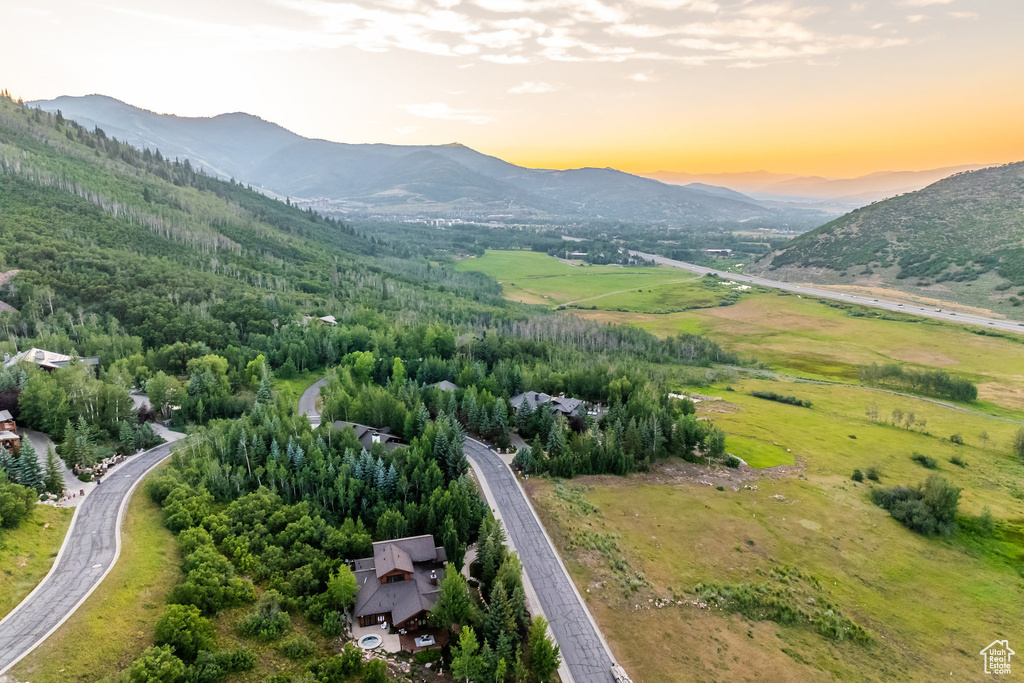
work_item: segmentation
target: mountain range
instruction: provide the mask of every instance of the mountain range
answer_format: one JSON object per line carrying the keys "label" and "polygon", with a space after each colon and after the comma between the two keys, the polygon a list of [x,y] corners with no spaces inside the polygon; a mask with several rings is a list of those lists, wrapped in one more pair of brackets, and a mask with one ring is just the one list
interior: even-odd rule
{"label": "mountain range", "polygon": [[306,138],[250,114],[234,113],[207,118],[191,118],[150,112],[106,96],[94,95],[28,103],[52,113],[57,111],[89,128],[98,127],[107,135],[144,149],[159,150],[164,157],[185,159],[216,176],[236,179],[273,195],[292,198],[334,215],[394,218],[428,216],[474,219],[548,220],[553,219],[630,221],[686,228],[704,228],[759,220],[774,224],[798,224],[807,229],[828,220],[821,212],[799,208],[768,206],[741,193],[704,185],[679,186],[607,168],[584,168],[567,170],[533,169],[518,166],[458,144],[419,146],[379,144],[348,144]]}
{"label": "mountain range", "polygon": [[752,265],[751,272],[776,279],[833,284],[856,284],[897,289],[923,296],[955,301],[1012,314],[1019,319],[1024,295],[1024,162],[956,174],[917,191],[863,207],[802,235]]}
{"label": "mountain range", "polygon": [[704,183],[725,187],[754,196],[759,200],[774,199],[813,199],[833,202],[853,208],[901,194],[921,189],[939,180],[961,172],[981,169],[986,165],[962,165],[918,171],[886,171],[850,178],[828,178],[817,176],[802,176],[791,174],[777,174],[764,171],[737,173],[707,174],[693,174],[681,172],[660,171],[644,175],[664,182],[688,186],[696,183]]}

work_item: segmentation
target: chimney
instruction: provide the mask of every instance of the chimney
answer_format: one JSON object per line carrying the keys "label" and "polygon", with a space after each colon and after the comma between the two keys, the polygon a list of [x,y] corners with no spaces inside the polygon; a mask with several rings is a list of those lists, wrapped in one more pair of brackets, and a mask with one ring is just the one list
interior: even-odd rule
{"label": "chimney", "polygon": [[432,586],[436,586],[438,582],[437,579],[436,571],[432,569],[430,576],[430,583]]}
{"label": "chimney", "polygon": [[41,350],[42,349],[37,349],[34,354],[37,361],[41,362],[45,360],[45,351]]}

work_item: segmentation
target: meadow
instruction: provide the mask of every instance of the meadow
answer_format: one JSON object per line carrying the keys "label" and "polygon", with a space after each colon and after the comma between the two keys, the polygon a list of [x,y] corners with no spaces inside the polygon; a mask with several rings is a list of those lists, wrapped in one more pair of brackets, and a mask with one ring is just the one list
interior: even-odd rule
{"label": "meadow", "polygon": [[[744,359],[744,368],[717,368],[697,387],[680,378],[675,392],[699,392],[698,413],[726,431],[726,449],[751,466],[732,469],[671,460],[632,477],[586,477],[564,482],[536,476],[525,482],[530,495],[611,646],[635,681],[794,680],[971,680],[984,678],[978,651],[993,640],[1022,632],[1024,551],[1024,465],[1010,451],[1024,413],[1024,338],[984,335],[971,328],[759,290],[707,307],[687,306],[702,282],[660,283],[624,291],[612,274],[570,266],[544,255],[488,252],[484,258],[460,262],[460,268],[509,269],[504,296],[553,304],[603,292],[597,310],[571,310],[573,314],[604,322],[635,325],[664,336],[685,332],[704,334]],[[960,489],[960,524],[951,537],[925,537],[908,530],[870,500],[871,488],[918,484],[935,472]],[[980,400],[959,405],[859,386],[859,367],[874,363],[944,370],[977,383]],[[712,583],[754,598],[745,613],[702,598]],[[825,637],[829,620],[865,629],[867,643]],[[808,614],[814,621],[783,625],[763,614],[775,610]],[[809,402],[810,408],[754,397],[751,392],[768,392]],[[879,481],[853,481],[854,470],[879,473]],[[981,521],[990,512],[996,529],[990,536]]]}
{"label": "meadow", "polygon": [[[996,637],[1019,633],[1024,624],[1020,567],[1024,557],[1024,487],[1019,486],[1021,465],[1008,451],[1015,424],[980,415],[971,415],[923,401],[859,389],[762,380],[745,380],[700,391],[723,400],[702,402],[697,410],[727,431],[727,450],[739,454],[748,441],[772,449],[762,469],[713,469],[681,462],[663,463],[650,472],[629,477],[586,477],[562,483],[540,477],[527,482],[531,497],[615,653],[636,681],[787,680],[933,680],[953,674],[953,681],[981,678],[978,651]],[[924,537],[907,530],[869,500],[871,487],[922,482],[931,472],[910,459],[916,451],[936,458],[939,474],[963,489],[960,510],[967,522],[950,538]],[[707,583],[749,585],[793,595],[792,607],[810,610],[826,604],[869,633],[869,643],[832,640],[803,625],[783,625],[701,605],[696,586]],[[768,389],[813,401],[810,409],[756,399],[748,392]],[[924,430],[891,426],[891,410],[899,409],[927,420]],[[970,526],[988,506],[997,522],[993,537],[973,535]],[[851,481],[853,469],[879,469],[881,483]],[[772,574],[785,568],[811,578],[804,583]],[[864,402],[877,403],[878,420],[865,416]],[[960,431],[966,445],[956,445],[947,437]],[[966,466],[952,464],[954,455]]]}
{"label": "meadow", "polygon": [[526,251],[489,251],[483,257],[464,259],[457,264],[457,270],[482,272],[496,279],[502,286],[503,296],[510,300],[556,307],[593,308],[604,311],[628,310],[649,313],[665,313],[720,305],[725,300],[739,297],[741,293],[719,284],[705,285],[698,276],[667,266],[625,267],[613,265],[592,265],[581,262],[568,262],[538,252]]}

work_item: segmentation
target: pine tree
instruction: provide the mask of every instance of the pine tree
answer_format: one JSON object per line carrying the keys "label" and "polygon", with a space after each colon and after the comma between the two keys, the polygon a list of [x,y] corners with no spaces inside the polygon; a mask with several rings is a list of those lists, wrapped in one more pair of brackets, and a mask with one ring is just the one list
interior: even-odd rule
{"label": "pine tree", "polygon": [[65,426],[63,434],[63,440],[61,450],[63,459],[69,467],[79,462],[80,458],[77,452],[77,433],[72,421],[68,419]]}
{"label": "pine tree", "polygon": [[39,463],[37,454],[31,440],[26,437],[22,441],[17,467],[18,473],[18,481],[21,485],[33,488],[40,494],[43,490],[43,476]]}
{"label": "pine tree", "polygon": [[17,483],[17,461],[11,453],[4,447],[0,446],[0,471],[3,471],[11,482]]}
{"label": "pine tree", "polygon": [[270,379],[269,375],[263,377],[260,381],[256,396],[256,403],[262,405],[269,405],[273,399]]}
{"label": "pine tree", "polygon": [[500,637],[503,633],[516,633],[516,621],[507,591],[503,584],[500,580],[496,580],[492,587],[488,610],[484,625],[484,635],[487,642],[497,645]]}
{"label": "pine tree", "polygon": [[127,421],[123,421],[120,426],[119,441],[120,450],[122,454],[127,455],[131,454],[135,452],[135,431],[132,425]]}
{"label": "pine tree", "polygon": [[552,423],[548,436],[547,447],[548,457],[552,459],[557,458],[564,454],[566,450],[566,444],[564,432],[560,421],[557,420]]}
{"label": "pine tree", "polygon": [[45,490],[50,493],[58,496],[65,489],[62,468],[52,445],[48,445],[47,452],[45,474],[43,485]]}

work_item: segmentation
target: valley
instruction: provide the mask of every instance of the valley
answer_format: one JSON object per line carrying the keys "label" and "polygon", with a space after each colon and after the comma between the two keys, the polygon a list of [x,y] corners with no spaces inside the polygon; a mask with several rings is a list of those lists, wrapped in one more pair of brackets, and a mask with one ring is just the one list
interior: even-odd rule
{"label": "valley", "polygon": [[[748,463],[736,469],[670,460],[630,477],[584,476],[570,481],[530,477],[527,489],[616,655],[636,681],[711,680],[933,680],[939,676],[973,679],[979,650],[992,638],[978,635],[1019,633],[1024,620],[1010,605],[1024,599],[1017,569],[1024,554],[1024,486],[1013,444],[1024,417],[1024,341],[1016,333],[992,334],[984,329],[760,288],[731,303],[688,308],[689,294],[668,297],[680,310],[659,314],[646,298],[647,289],[673,291],[654,267],[643,291],[616,295],[619,273],[601,273],[536,254],[488,252],[483,258],[461,260],[459,269],[481,268],[502,280],[506,298],[535,297],[549,306],[573,299],[568,283],[579,282],[599,310],[566,310],[595,321],[638,326],[660,335],[707,333],[740,357],[742,366],[678,376],[675,392],[699,398],[697,414],[724,429],[726,450]],[[951,537],[935,539],[912,534],[871,501],[872,489],[919,483],[935,472],[961,489],[960,525]],[[979,400],[968,405],[861,385],[859,369],[873,363],[951,372],[977,383]],[[810,626],[757,617],[768,605],[720,610],[701,585],[748,586],[811,616]],[[815,632],[815,607],[823,604],[870,633],[870,643],[830,638]],[[762,399],[752,394],[791,396],[810,405],[803,407]],[[998,521],[990,536],[976,525],[989,514]]]}

